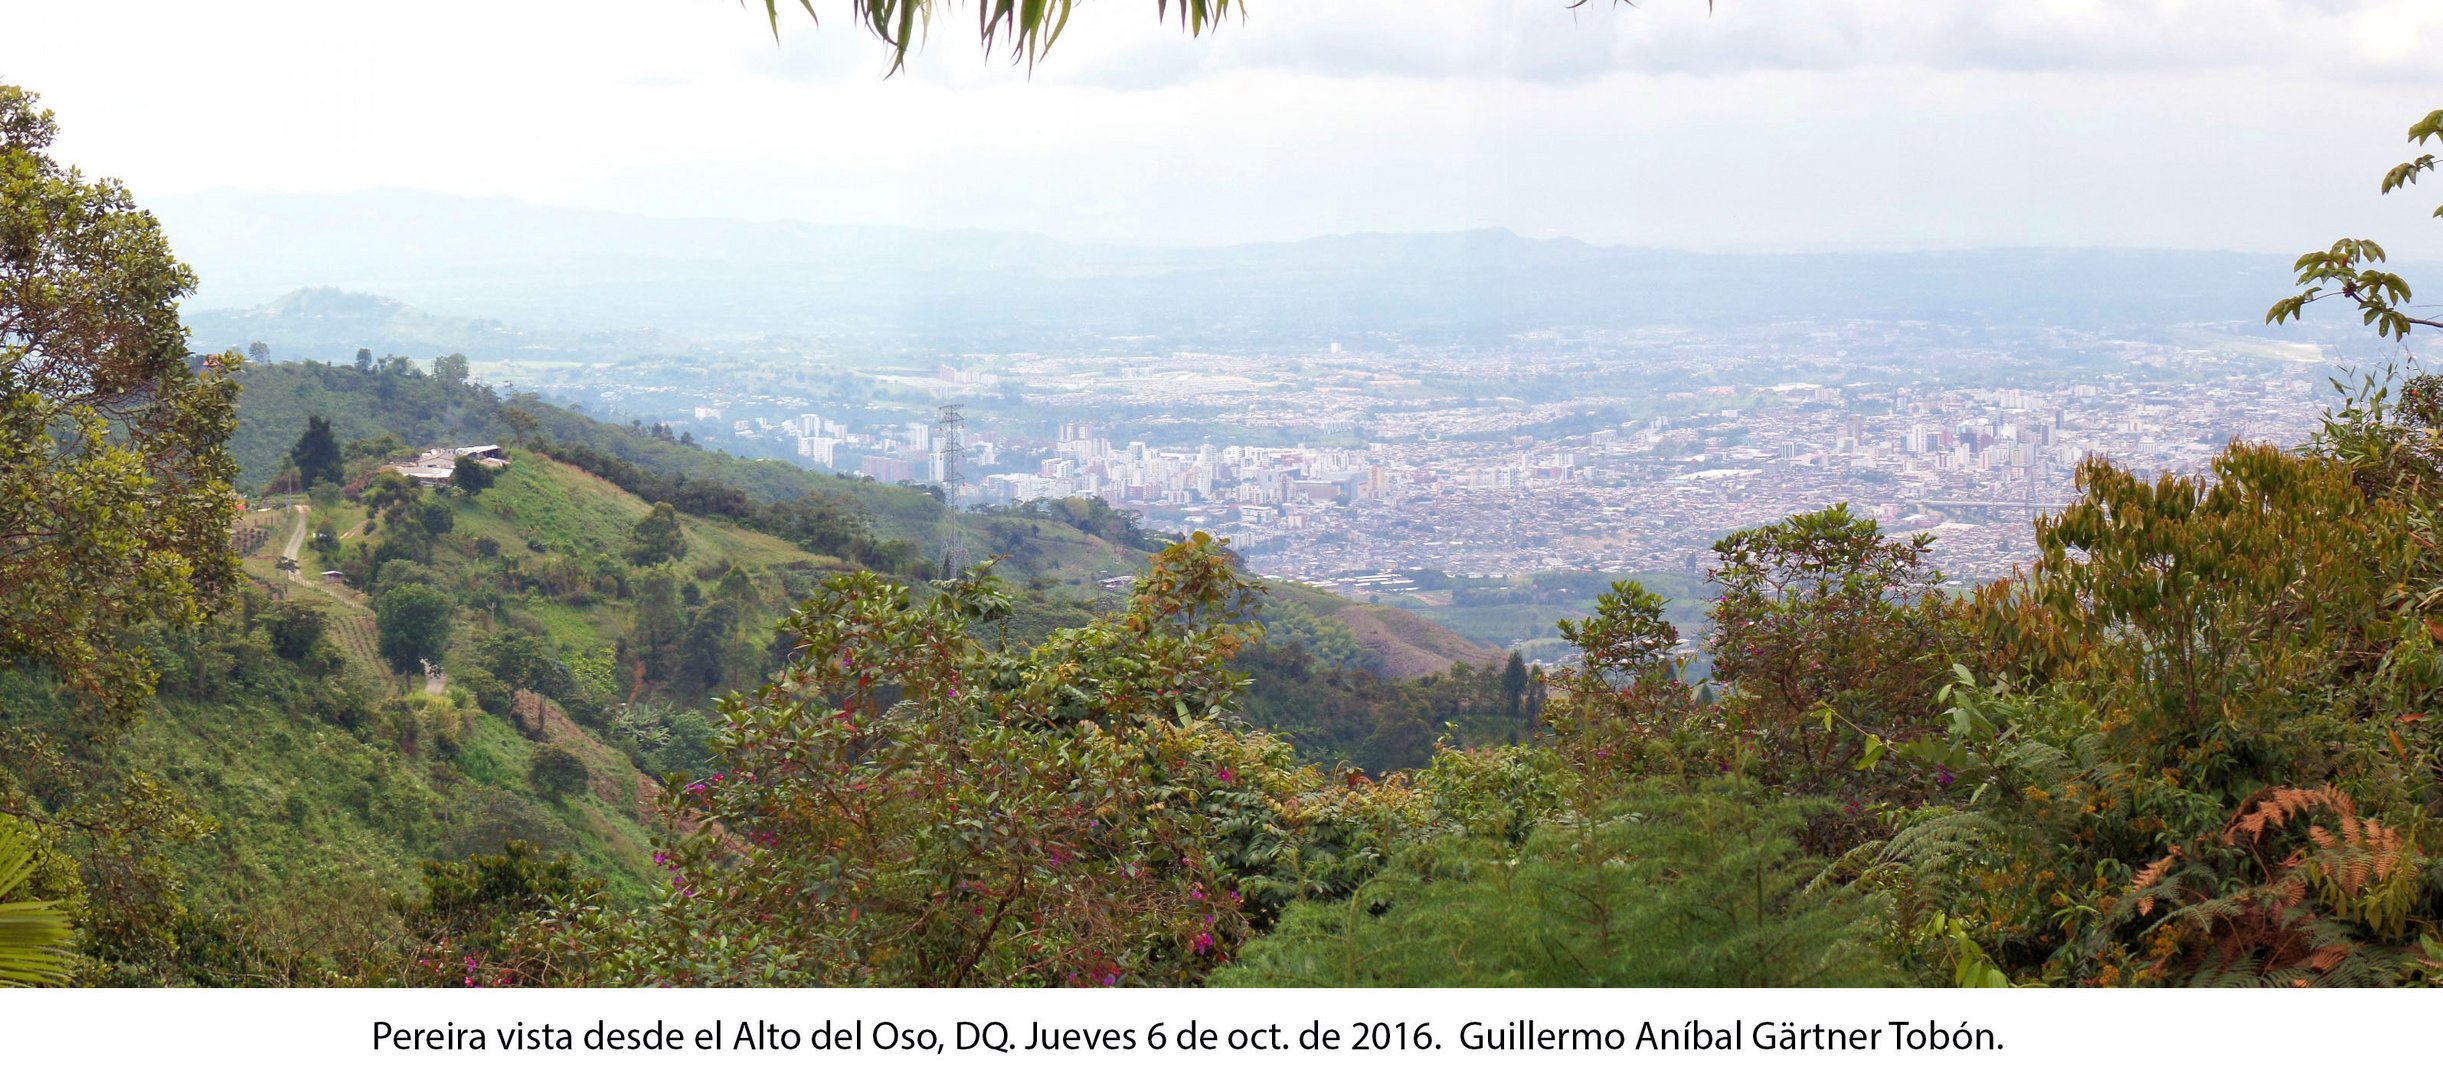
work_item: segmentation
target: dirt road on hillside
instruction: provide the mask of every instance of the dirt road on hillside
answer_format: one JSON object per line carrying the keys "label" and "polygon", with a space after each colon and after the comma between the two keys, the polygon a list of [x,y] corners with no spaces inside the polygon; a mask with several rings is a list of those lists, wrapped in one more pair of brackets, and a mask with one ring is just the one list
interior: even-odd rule
{"label": "dirt road on hillside", "polygon": [[[296,516],[295,526],[285,543],[282,554],[292,567],[297,563],[309,526],[310,516],[306,506],[301,504],[293,506]],[[297,579],[299,575],[295,568],[285,571],[291,579]]]}

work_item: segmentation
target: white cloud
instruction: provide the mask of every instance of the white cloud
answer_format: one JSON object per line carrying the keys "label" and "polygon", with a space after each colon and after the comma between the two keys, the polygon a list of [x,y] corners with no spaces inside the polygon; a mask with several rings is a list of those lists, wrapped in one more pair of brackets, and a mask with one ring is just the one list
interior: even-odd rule
{"label": "white cloud", "polygon": [[2406,153],[2400,133],[2437,101],[2443,4],[2333,0],[1727,0],[1709,17],[1698,0],[1567,10],[1560,0],[1259,0],[1248,15],[1197,41],[1156,20],[1148,0],[1097,0],[1035,74],[980,56],[954,16],[902,77],[883,80],[880,47],[842,19],[784,18],[781,43],[733,0],[437,0],[381,7],[298,0],[203,5],[165,0],[66,5],[0,0],[0,77],[36,89],[62,114],[62,155],[154,195],[214,188],[342,192],[385,185],[652,213],[1040,230],[1074,237],[1202,242],[1495,225],[1593,240],[1720,249],[2098,244],[2297,250],[2345,233],[2377,235],[2417,255],[2431,204],[2374,197],[2375,177]]}
{"label": "white cloud", "polygon": [[1206,42],[1099,39],[1052,76],[1140,87],[1197,78],[1234,67],[1343,77],[1499,78],[1568,83],[1624,72],[1727,75],[1741,72],[1901,67],[1961,71],[2152,71],[2208,69],[2323,73],[2365,79],[2431,78],[2442,70],[2443,5],[2402,0],[1725,0],[1710,10],[1699,0],[1650,0],[1634,9],[1593,0],[1574,9],[1560,0],[1338,0],[1329,4],[1259,5],[1246,27],[1228,27]]}

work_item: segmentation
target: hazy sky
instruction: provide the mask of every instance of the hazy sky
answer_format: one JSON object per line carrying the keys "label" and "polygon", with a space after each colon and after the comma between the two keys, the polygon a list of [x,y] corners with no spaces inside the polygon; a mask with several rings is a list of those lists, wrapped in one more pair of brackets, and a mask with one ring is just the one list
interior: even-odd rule
{"label": "hazy sky", "polygon": [[2345,234],[2381,236],[2408,255],[2443,256],[2443,182],[2415,195],[2375,196],[2381,170],[2410,155],[2402,131],[2443,99],[2443,3],[2436,0],[1725,0],[1647,0],[1635,10],[1554,0],[1253,0],[1247,16],[1198,41],[1154,21],[1154,0],[1084,0],[1067,36],[1034,74],[980,57],[964,3],[904,75],[883,79],[880,47],[848,23],[843,0],[816,0],[824,25],[785,12],[780,43],[736,0],[433,0],[378,5],[310,0],[0,0],[0,77],[41,93],[63,123],[62,156],[149,195],[223,188],[329,192],[398,187],[648,213],[1035,230],[1072,238],[1220,242],[1347,232],[1507,226],[1524,233],[1721,251],[2077,244],[2296,251]]}

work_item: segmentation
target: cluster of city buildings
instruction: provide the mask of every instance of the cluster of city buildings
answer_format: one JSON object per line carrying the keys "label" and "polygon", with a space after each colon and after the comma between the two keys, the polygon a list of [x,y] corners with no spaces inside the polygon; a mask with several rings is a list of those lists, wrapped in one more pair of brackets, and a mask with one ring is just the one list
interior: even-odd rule
{"label": "cluster of city buildings", "polygon": [[[1546,439],[1378,443],[1358,454],[1330,454],[1326,479],[1366,476],[1367,482],[1334,485],[1329,499],[1291,473],[1285,485],[1258,485],[1287,497],[1229,503],[1192,499],[1192,490],[1162,493],[1178,509],[1155,514],[1231,536],[1267,574],[1341,584],[1351,569],[1433,568],[1454,574],[1500,576],[1566,568],[1620,572],[1705,569],[1714,543],[1728,532],[1841,502],[1895,532],[1929,532],[1934,563],[1954,579],[1985,580],[2006,575],[2033,554],[2033,519],[2074,499],[2077,466],[2093,455],[2142,475],[2197,471],[2232,439],[2295,445],[2309,437],[2322,409],[2304,377],[2241,377],[2168,386],[2112,379],[2031,388],[1854,390],[1800,384],[1768,387],[1768,401]],[[1301,458],[1230,447],[1218,459],[1300,463]],[[1246,494],[1224,470],[1216,489]]]}
{"label": "cluster of city buildings", "polygon": [[[1087,424],[1067,423],[1035,471],[982,474],[975,494],[994,501],[1089,495],[1145,513],[1151,523],[1227,535],[1267,574],[1343,586],[1361,577],[1366,591],[1397,591],[1400,567],[1499,577],[1562,568],[1625,572],[1706,567],[1712,544],[1727,532],[1840,502],[1896,531],[1930,533],[1935,563],[1956,579],[1984,580],[2006,574],[2033,551],[2032,520],[2074,498],[2076,468],[2093,455],[2142,474],[2200,470],[2231,439],[2296,445],[2312,430],[2322,407],[2305,376],[2251,376],[2157,384],[2121,378],[2002,388],[1838,387],[1793,382],[1765,387],[1718,386],[1671,395],[1691,411],[1582,432],[1538,437],[1378,440],[1356,447],[1116,444]],[[1707,400],[1742,401],[1738,407],[1703,408]]]}
{"label": "cluster of city buildings", "polygon": [[[1123,357],[1000,357],[992,367],[881,377],[928,400],[838,404],[849,422],[810,401],[726,393],[671,422],[710,444],[889,482],[946,483],[967,504],[1088,496],[1140,513],[1156,528],[1206,530],[1230,538],[1261,573],[1380,593],[1406,589],[1415,570],[1491,578],[1563,569],[1618,573],[1705,569],[1722,534],[1840,502],[1894,530],[1932,534],[1934,562],[1954,579],[2002,577],[2033,555],[2032,519],[2074,499],[2078,465],[2095,455],[2142,474],[2199,470],[2232,439],[2294,445],[2307,438],[2328,403],[2321,392],[2333,359],[2311,346],[2242,340],[2180,347],[2048,327],[1961,344],[1940,328],[1868,322],[1760,328],[1746,340],[1664,331],[1618,340],[1527,340],[1504,352]],[[994,402],[978,423],[933,423],[933,406],[972,394]]]}
{"label": "cluster of city buildings", "polygon": [[971,466],[991,467],[999,462],[999,448],[993,440],[964,440],[958,426],[918,420],[859,428],[810,412],[776,419],[769,417],[728,420],[723,407],[705,406],[694,409],[694,422],[728,423],[731,440],[766,441],[790,448],[803,465],[868,477],[887,483],[934,484],[965,473],[961,470]]}

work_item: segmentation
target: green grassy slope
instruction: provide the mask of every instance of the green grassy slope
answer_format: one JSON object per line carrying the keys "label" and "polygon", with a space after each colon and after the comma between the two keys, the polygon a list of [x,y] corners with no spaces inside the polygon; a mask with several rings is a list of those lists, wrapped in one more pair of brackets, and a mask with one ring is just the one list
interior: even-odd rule
{"label": "green grassy slope", "polygon": [[937,563],[944,554],[974,560],[997,554],[1010,557],[1003,573],[1022,579],[1040,577],[1062,584],[1083,584],[1141,568],[1143,556],[1053,520],[1018,521],[952,511],[923,490],[800,468],[786,462],[740,458],[656,437],[646,430],[605,422],[528,397],[504,399],[482,385],[451,386],[418,375],[361,372],[350,366],[282,363],[246,366],[239,377],[244,389],[232,451],[241,468],[241,486],[258,493],[288,465],[287,455],[313,415],[326,417],[342,444],[389,434],[412,446],[514,442],[513,409],[531,419],[533,435],[551,442],[585,447],[656,474],[725,485],[758,502],[783,502],[811,494],[862,510],[873,534],[883,541],[911,541],[926,560]]}
{"label": "green grassy slope", "polygon": [[1350,630],[1367,657],[1366,668],[1394,679],[1439,673],[1461,662],[1478,667],[1503,663],[1507,651],[1467,637],[1411,611],[1352,600],[1311,586],[1276,582],[1268,586],[1278,599],[1300,603],[1319,616],[1336,621]]}
{"label": "green grassy slope", "polygon": [[[1577,571],[1562,571],[1469,585],[1467,589],[1444,590],[1430,596],[1437,601],[1401,608],[1480,645],[1500,650],[1517,649],[1530,660],[1552,661],[1574,651],[1559,637],[1556,626],[1560,619],[1581,619],[1594,614],[1596,599],[1608,590],[1614,575]],[[1668,616],[1686,641],[1698,640],[1705,634],[1707,613],[1716,590],[1700,574],[1663,572],[1622,575],[1669,599]]]}
{"label": "green grassy slope", "polygon": [[[455,499],[456,535],[470,542],[487,537],[506,549],[523,548],[531,541],[561,555],[586,555],[623,552],[632,527],[652,509],[644,500],[580,469],[539,455],[519,454],[512,466],[497,471],[498,485],[478,497]],[[752,567],[800,566],[823,570],[844,569],[850,564],[834,557],[810,553],[774,536],[683,513],[681,518],[689,546],[680,568],[690,571],[731,563]]]}
{"label": "green grassy slope", "polygon": [[[649,430],[601,421],[526,397],[507,402],[482,386],[446,386],[434,379],[312,364],[276,364],[247,367],[236,451],[251,481],[277,474],[310,413],[328,417],[342,442],[390,432],[413,446],[447,442],[513,442],[513,417],[550,444],[575,446],[665,478],[724,485],[762,503],[816,496],[858,507],[874,537],[909,543],[930,577],[949,564],[996,558],[1018,601],[1008,626],[1012,640],[1033,641],[1120,599],[1097,583],[1142,572],[1145,553],[1052,516],[1005,509],[988,513],[955,513],[924,491],[803,469],[785,462],[743,459],[656,437]],[[460,574],[481,572],[470,555],[475,540],[488,540],[513,556],[541,551],[574,559],[617,557],[647,504],[611,482],[512,448],[519,463],[500,474],[500,487],[471,501],[456,501],[460,522],[437,561]],[[1345,633],[1353,649],[1344,656],[1307,641],[1316,659],[1398,679],[1433,674],[1462,662],[1479,668],[1500,663],[1504,651],[1403,610],[1355,601],[1291,583],[1272,582],[1273,604],[1294,606]],[[683,570],[693,579],[729,562],[747,567],[773,594],[775,618],[823,573],[849,567],[842,559],[805,552],[773,536],[688,514],[684,523],[692,544]],[[530,616],[570,649],[608,649],[626,616],[621,605],[574,605],[521,596],[504,601],[504,611]],[[358,611],[347,631],[369,648],[370,622]],[[344,510],[327,516],[335,532],[357,521]],[[266,576],[277,542],[259,558]]]}
{"label": "green grassy slope", "polygon": [[[496,852],[513,839],[568,857],[622,896],[641,899],[651,887],[655,784],[603,730],[581,726],[555,711],[533,736],[453,685],[439,702],[422,696],[422,677],[393,675],[379,657],[370,597],[354,588],[327,588],[314,572],[324,560],[303,549],[304,572],[293,577],[277,566],[302,517],[347,535],[339,557],[379,538],[361,536],[362,509],[345,503],[300,516],[284,499],[245,514],[236,530],[249,588],[210,660],[173,664],[154,711],[122,748],[129,762],[183,790],[219,827],[177,855],[198,909],[240,911],[294,948],[382,939],[396,923],[395,902],[419,892],[419,863]],[[465,673],[481,665],[480,644],[500,627],[539,627],[562,657],[609,656],[628,630],[633,606],[615,594],[595,593],[580,603],[504,586],[510,559],[593,558],[623,550],[629,528],[650,509],[634,495],[569,465],[527,453],[498,475],[498,484],[477,498],[447,496],[456,524],[434,547],[432,571],[462,597],[448,670]],[[766,636],[807,582],[846,563],[733,524],[688,516],[682,522],[689,544],[678,575],[705,584],[734,566],[760,587],[757,618]],[[333,655],[319,667],[291,664],[269,654],[262,629],[246,633],[246,613],[280,600],[323,612]],[[592,781],[581,791],[555,799],[528,781],[528,763],[545,744],[568,750],[584,762]]]}

